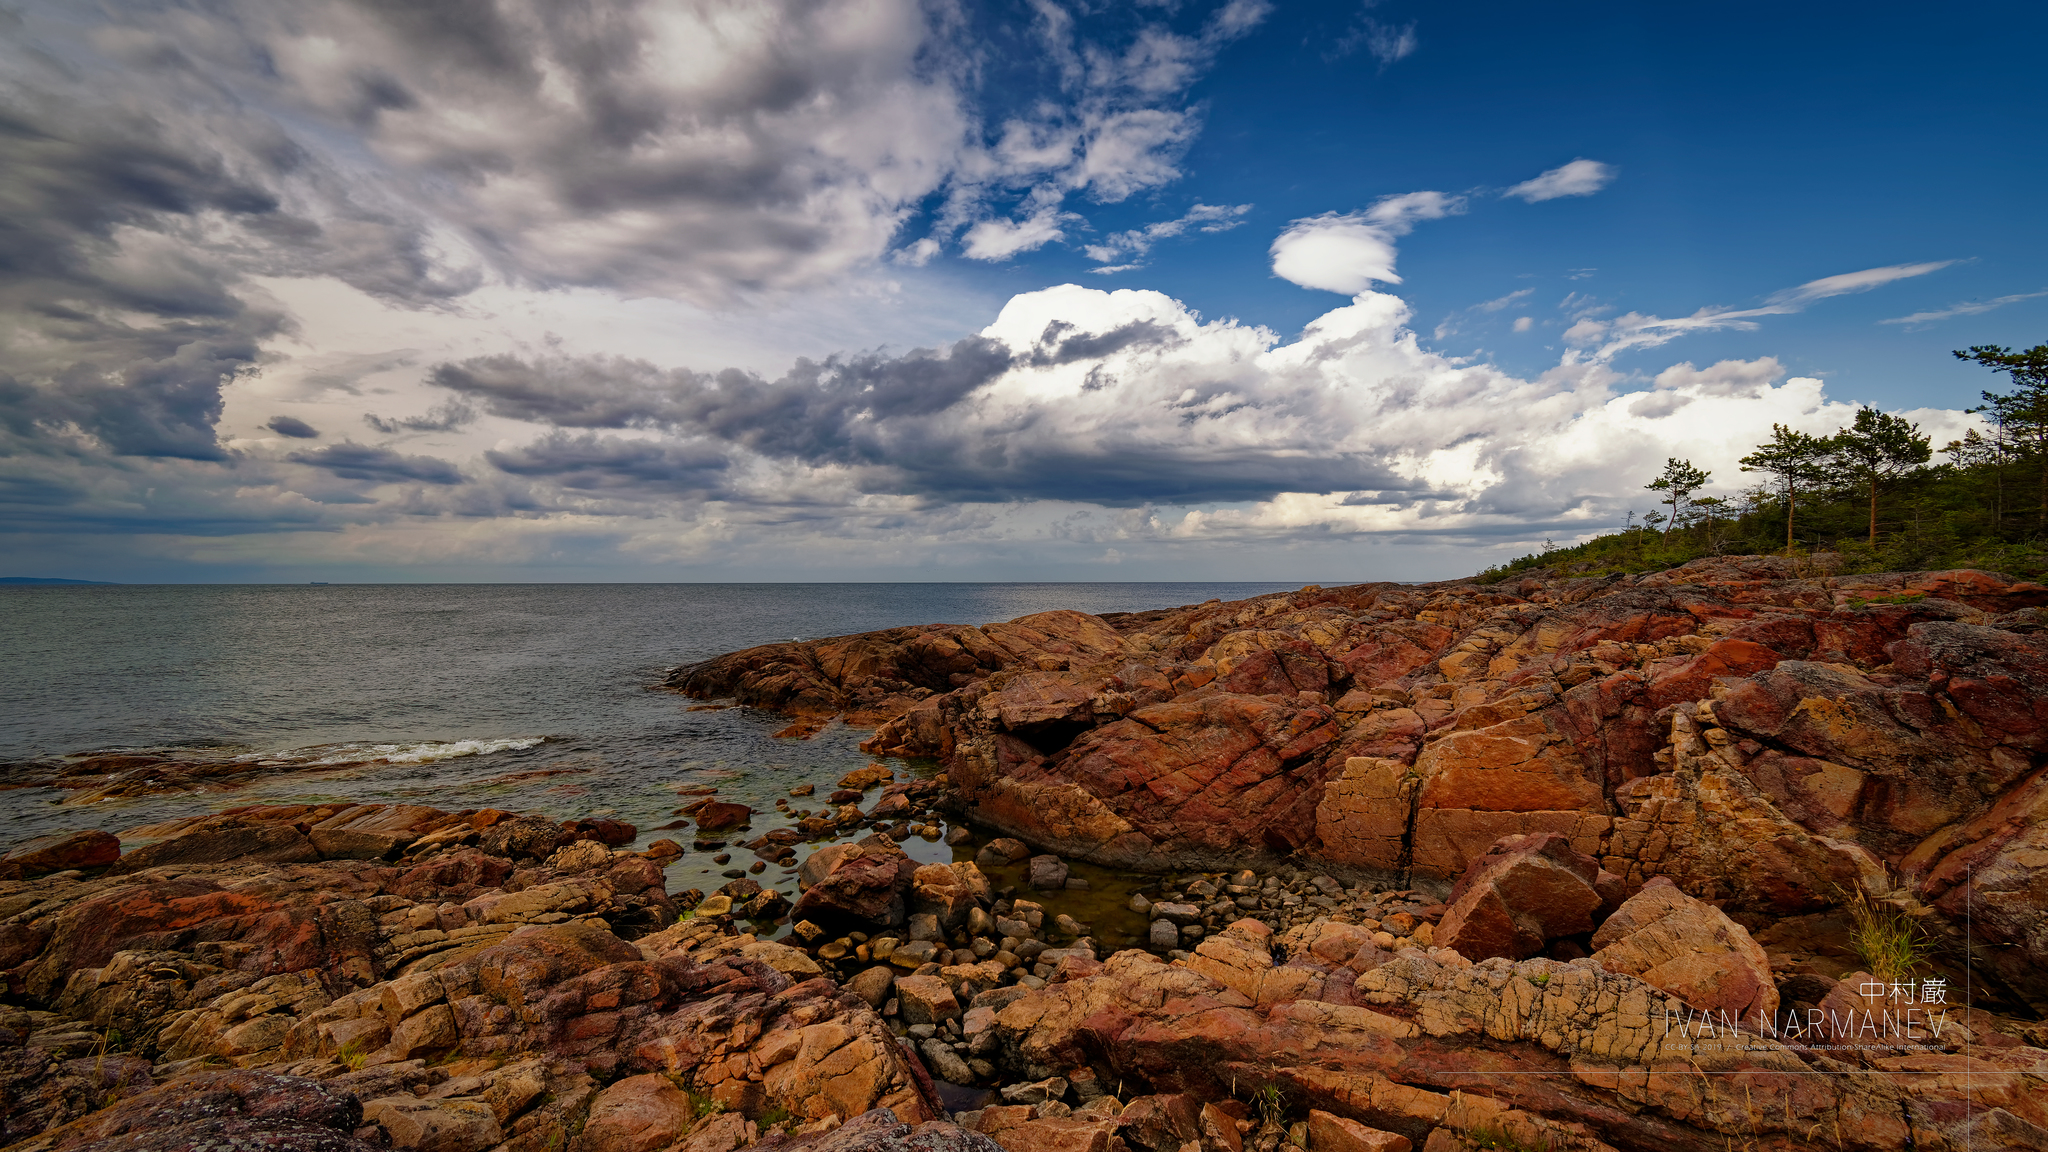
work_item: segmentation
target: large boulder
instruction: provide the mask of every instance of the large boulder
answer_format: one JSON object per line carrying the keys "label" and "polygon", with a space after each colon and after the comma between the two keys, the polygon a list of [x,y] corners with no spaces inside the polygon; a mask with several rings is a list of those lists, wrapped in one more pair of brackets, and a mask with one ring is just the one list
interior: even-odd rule
{"label": "large boulder", "polygon": [[820,922],[851,919],[875,924],[901,925],[907,917],[909,891],[919,866],[887,837],[871,837],[858,843],[830,845],[813,854],[798,874],[806,886],[790,915],[793,922],[807,919]]}
{"label": "large boulder", "polygon": [[688,1130],[696,1117],[688,1097],[667,1077],[656,1073],[626,1077],[603,1090],[592,1104],[585,1127],[573,1146],[573,1152],[656,1152],[671,1145]]}
{"label": "large boulder", "polygon": [[1779,997],[1765,952],[1747,932],[1718,909],[1686,894],[1660,876],[1620,906],[1593,935],[1594,961],[1607,971],[1636,976],[1696,1008],[1731,1018],[1749,1029],[1759,1029],[1775,1020]]}
{"label": "large boulder", "polygon": [[1483,855],[1472,861],[1454,888],[1435,938],[1440,945],[1454,949],[1471,961],[1499,957],[1522,959],[1537,954],[1552,939],[1589,932],[1603,900],[1596,888],[1600,870],[1596,861],[1572,849],[1569,838],[1555,832],[1502,837]]}
{"label": "large boulder", "polygon": [[698,832],[703,833],[727,831],[747,825],[754,811],[749,806],[732,802],[712,801],[697,809],[695,816]]}
{"label": "large boulder", "polygon": [[558,823],[536,816],[519,816],[493,823],[482,831],[478,843],[479,849],[491,855],[517,859],[543,859],[553,852],[562,833]]}

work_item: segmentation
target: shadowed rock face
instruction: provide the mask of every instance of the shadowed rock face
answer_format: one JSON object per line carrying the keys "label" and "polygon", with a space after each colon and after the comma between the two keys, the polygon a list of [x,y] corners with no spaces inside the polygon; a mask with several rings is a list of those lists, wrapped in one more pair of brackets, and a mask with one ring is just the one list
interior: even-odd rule
{"label": "shadowed rock face", "polygon": [[2039,894],[2048,881],[2048,640],[2041,632],[2048,588],[1978,571],[1827,576],[1806,562],[1747,556],[1706,560],[1645,577],[1312,588],[1240,602],[1100,617],[1050,612],[980,629],[936,626],[758,648],[678,670],[669,683],[689,693],[878,725],[869,752],[942,759],[952,802],[973,821],[1064,856],[1149,868],[1225,867],[1296,853],[1326,868],[1441,892],[1502,835],[1555,834],[1634,890],[1655,875],[1731,909],[1778,916],[1823,910],[1856,886],[1932,904],[2008,983],[2048,1000],[2048,917]]}

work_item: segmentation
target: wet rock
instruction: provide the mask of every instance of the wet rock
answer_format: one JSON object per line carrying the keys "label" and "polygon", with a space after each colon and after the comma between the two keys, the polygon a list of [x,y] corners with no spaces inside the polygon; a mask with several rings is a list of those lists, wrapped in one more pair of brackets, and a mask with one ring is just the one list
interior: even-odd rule
{"label": "wet rock", "polygon": [[1601,899],[1593,885],[1600,869],[1595,861],[1574,851],[1566,836],[1542,833],[1501,838],[1482,856],[1473,861],[1452,892],[1450,907],[1436,933],[1437,942],[1475,961],[1498,956],[1517,959],[1537,954],[1550,939],[1590,931]]}
{"label": "wet rock", "polygon": [[1151,947],[1158,949],[1178,948],[1180,940],[1179,926],[1171,920],[1162,918],[1151,922],[1148,932],[1148,942]]}
{"label": "wet rock", "polygon": [[1030,858],[1028,876],[1029,882],[1033,887],[1043,889],[1059,889],[1065,886],[1068,876],[1068,867],[1057,855],[1041,855]]}
{"label": "wet rock", "polygon": [[1022,842],[1012,838],[1002,837],[989,841],[977,854],[975,862],[982,868],[998,867],[1018,862],[1030,855],[1030,849]]}
{"label": "wet rock", "polygon": [[745,825],[750,821],[753,811],[749,806],[730,802],[714,801],[699,807],[694,816],[699,833],[712,833],[728,831]]}
{"label": "wet rock", "polygon": [[843,788],[863,790],[888,782],[893,778],[893,772],[885,765],[877,763],[862,768],[850,771],[840,778],[839,786]]}

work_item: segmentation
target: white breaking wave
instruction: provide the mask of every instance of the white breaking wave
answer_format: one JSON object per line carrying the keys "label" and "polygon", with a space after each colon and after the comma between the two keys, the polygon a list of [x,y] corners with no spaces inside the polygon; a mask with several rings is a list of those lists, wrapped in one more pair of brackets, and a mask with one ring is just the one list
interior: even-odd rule
{"label": "white breaking wave", "polygon": [[406,744],[342,744],[321,746],[269,758],[272,763],[312,766],[331,766],[361,763],[422,764],[463,757],[530,748],[545,742],[546,736],[533,736],[422,742]]}

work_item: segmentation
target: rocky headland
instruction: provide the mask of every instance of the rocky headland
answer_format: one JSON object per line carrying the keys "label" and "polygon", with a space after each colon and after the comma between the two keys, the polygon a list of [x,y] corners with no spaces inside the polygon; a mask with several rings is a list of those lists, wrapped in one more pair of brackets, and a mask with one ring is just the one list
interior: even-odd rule
{"label": "rocky headland", "polygon": [[[683,807],[689,847],[612,821],[384,805],[256,806],[125,834],[85,833],[18,846],[0,864],[0,1108],[13,1149],[416,1148],[432,1151],[729,1152],[743,1148],[1013,1152],[1459,1152],[1466,1149],[2048,1148],[2048,588],[1978,571],[1829,576],[1810,561],[1749,557],[1700,561],[1654,576],[1332,588],[1107,617],[1055,611],[979,627],[936,625],[750,649],[673,672],[678,691],[788,714],[792,737],[840,720],[874,728],[866,750],[919,768],[857,771],[821,806],[759,813],[703,795]],[[1076,860],[1155,874],[1127,908],[1146,928],[1140,947],[1111,948],[1089,926]],[[663,866],[690,851],[751,852],[719,892],[668,892]],[[951,825],[952,863],[918,863],[901,846]]]}

